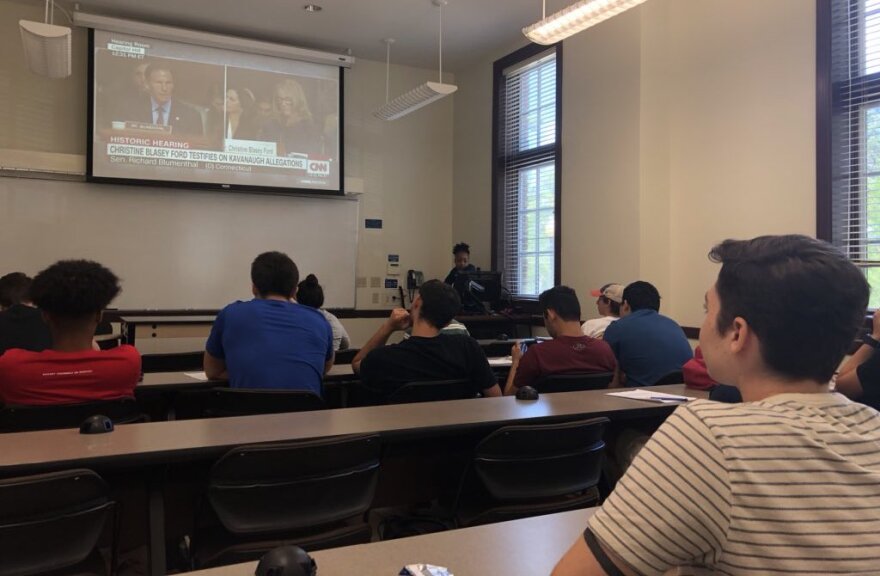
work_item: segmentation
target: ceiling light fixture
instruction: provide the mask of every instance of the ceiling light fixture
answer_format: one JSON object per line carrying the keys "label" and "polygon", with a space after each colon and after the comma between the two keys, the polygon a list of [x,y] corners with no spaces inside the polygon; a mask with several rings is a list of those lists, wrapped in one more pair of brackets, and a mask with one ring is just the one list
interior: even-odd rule
{"label": "ceiling light fixture", "polygon": [[543,1],[542,20],[523,29],[524,35],[533,42],[544,45],[550,45],[556,43],[642,3],[647,0],[581,0],[547,17],[546,12],[546,0]]}
{"label": "ceiling light fixture", "polygon": [[389,102],[390,56],[390,49],[394,39],[386,39],[386,103],[373,113],[376,117],[387,121],[395,120],[457,91],[457,86],[443,83],[442,72],[442,7],[447,4],[447,0],[432,0],[433,4],[440,9],[439,42],[439,82],[427,82],[401,95]]}
{"label": "ceiling light fixture", "polygon": [[33,73],[51,78],[66,78],[72,74],[71,42],[72,28],[54,25],[54,1],[46,0],[44,22],[38,22],[23,20],[19,21],[20,31],[25,59],[28,67]]}
{"label": "ceiling light fixture", "polygon": [[319,12],[323,10],[322,6],[314,4],[308,4],[303,6],[303,9],[308,12],[312,13]]}

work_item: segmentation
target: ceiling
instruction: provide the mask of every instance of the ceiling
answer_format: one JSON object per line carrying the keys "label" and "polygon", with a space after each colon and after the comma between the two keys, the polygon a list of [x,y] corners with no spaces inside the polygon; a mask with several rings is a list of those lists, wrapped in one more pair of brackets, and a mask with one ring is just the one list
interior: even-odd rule
{"label": "ceiling", "polygon": [[[83,12],[238,36],[336,52],[350,51],[355,58],[385,61],[385,38],[395,38],[391,56],[392,63],[437,69],[439,9],[427,0],[80,0],[76,4]],[[539,19],[541,14],[541,0],[450,0],[443,10],[443,39],[444,69],[460,70],[475,58],[523,40],[521,29]],[[310,1],[323,7],[322,11],[311,14],[302,8]],[[563,6],[564,0],[548,2],[548,13]]]}

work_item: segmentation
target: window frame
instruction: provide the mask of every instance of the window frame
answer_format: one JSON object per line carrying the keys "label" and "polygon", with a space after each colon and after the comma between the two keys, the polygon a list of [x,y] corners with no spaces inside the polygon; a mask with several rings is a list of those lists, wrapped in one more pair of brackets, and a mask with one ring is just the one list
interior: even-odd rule
{"label": "window frame", "polygon": [[[532,43],[494,62],[493,69],[492,132],[492,188],[491,261],[494,270],[503,270],[500,246],[503,241],[503,220],[505,175],[504,160],[501,149],[502,129],[505,123],[505,114],[501,107],[502,91],[505,85],[503,71],[551,49],[555,50],[556,86],[555,142],[518,154],[517,158],[545,156],[548,150],[554,150],[554,272],[553,285],[558,286],[561,282],[561,200],[562,178],[562,43],[546,46]],[[531,296],[513,295],[515,302],[537,302],[537,295]]]}
{"label": "window frame", "polygon": [[[816,238],[833,243],[833,117],[836,98],[852,97],[850,92],[844,93],[832,84],[832,0],[816,0],[816,223]],[[860,35],[851,41],[860,43],[860,49],[854,50],[848,63],[849,67],[859,71],[858,79],[851,92],[870,91],[875,95],[863,102],[859,114],[853,115],[850,131],[851,156],[856,164],[850,173],[851,187],[860,186],[859,179],[864,161],[862,150],[865,146],[865,111],[871,104],[880,105],[880,90],[869,88],[880,81],[880,71],[869,74],[863,74],[864,17],[860,17]],[[850,230],[846,252],[850,253],[849,246],[861,246],[861,232],[863,224],[861,220]],[[861,197],[851,199],[850,213],[861,213]],[[858,9],[862,0],[846,0],[852,9]],[[862,252],[866,251],[871,242],[866,240]]]}

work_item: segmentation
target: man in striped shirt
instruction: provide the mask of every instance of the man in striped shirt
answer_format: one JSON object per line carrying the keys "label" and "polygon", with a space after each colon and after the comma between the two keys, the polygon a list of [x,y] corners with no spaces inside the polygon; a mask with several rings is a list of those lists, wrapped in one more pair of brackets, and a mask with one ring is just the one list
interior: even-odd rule
{"label": "man in striped shirt", "polygon": [[554,576],[630,574],[660,575],[670,571],[683,574],[877,574],[880,569],[880,413],[828,391],[827,384],[863,322],[869,290],[863,274],[832,246],[803,236],[766,236],[747,241],[726,241],[712,249],[710,259],[723,264],[716,282],[706,294],[706,316],[699,338],[711,378],[736,385],[743,395],[743,404],[722,404],[699,400],[678,409],[651,438],[601,509],[591,518],[587,529],[557,565]]}

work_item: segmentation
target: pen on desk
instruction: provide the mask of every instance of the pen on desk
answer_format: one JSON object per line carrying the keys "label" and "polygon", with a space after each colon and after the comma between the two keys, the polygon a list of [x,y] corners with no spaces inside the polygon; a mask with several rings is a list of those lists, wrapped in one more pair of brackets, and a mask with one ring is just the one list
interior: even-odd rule
{"label": "pen on desk", "polygon": [[651,400],[664,401],[687,401],[690,399],[686,397],[676,396],[655,396],[650,398]]}

